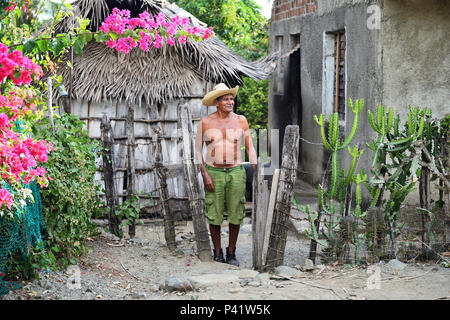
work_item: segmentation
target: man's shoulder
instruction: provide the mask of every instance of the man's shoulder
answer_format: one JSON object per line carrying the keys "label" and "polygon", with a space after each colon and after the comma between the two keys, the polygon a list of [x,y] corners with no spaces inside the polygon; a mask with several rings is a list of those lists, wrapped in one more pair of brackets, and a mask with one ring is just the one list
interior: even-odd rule
{"label": "man's shoulder", "polygon": [[237,118],[238,119],[240,123],[246,124],[247,122],[247,120],[245,116],[243,115],[236,114]]}
{"label": "man's shoulder", "polygon": [[216,118],[216,112],[215,112],[213,113],[212,113],[201,118],[200,120],[203,122],[207,122],[215,118]]}

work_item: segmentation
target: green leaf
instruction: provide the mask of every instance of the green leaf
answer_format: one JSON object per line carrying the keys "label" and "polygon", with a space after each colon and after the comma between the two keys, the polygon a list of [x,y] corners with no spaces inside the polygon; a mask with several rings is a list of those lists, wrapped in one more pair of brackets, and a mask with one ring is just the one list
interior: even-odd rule
{"label": "green leaf", "polygon": [[50,46],[52,50],[55,55],[55,56],[59,56],[62,52],[66,46],[65,42],[63,39],[59,38],[52,40],[51,46]]}
{"label": "green leaf", "polygon": [[38,40],[37,43],[38,47],[41,52],[47,52],[48,50],[48,45],[49,41],[47,40]]}
{"label": "green leaf", "polygon": [[28,40],[26,43],[25,43],[23,47],[24,53],[31,53],[36,46],[37,44],[35,40],[33,39]]}
{"label": "green leaf", "polygon": [[77,38],[74,43],[73,47],[74,53],[78,55],[79,56],[81,56],[83,51],[84,43],[83,43],[84,41],[79,38]]}

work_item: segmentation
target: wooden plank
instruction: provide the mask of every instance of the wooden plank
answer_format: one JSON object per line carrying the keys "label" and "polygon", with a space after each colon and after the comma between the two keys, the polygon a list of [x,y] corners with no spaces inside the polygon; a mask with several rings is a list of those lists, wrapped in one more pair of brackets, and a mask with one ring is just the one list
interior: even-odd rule
{"label": "wooden plank", "polygon": [[265,234],[268,209],[268,204],[270,195],[269,190],[268,184],[268,180],[263,179],[262,184],[262,207],[260,218],[259,228],[258,245],[258,249],[259,255],[258,259],[259,263],[259,270],[263,271],[263,266],[264,262],[263,257],[263,250]]}
{"label": "wooden plank", "polygon": [[257,264],[256,269],[260,270],[262,263],[261,247],[262,229],[262,221],[263,219],[265,206],[264,205],[264,167],[262,163],[261,163],[258,169],[258,182],[257,180],[258,187],[257,200],[259,204],[256,213],[256,232],[255,237],[256,235],[257,257]]}
{"label": "wooden plank", "polygon": [[279,180],[280,174],[280,169],[276,169],[273,176],[272,181],[272,185],[268,207],[266,219],[262,251],[262,262],[264,267],[266,265],[267,257],[267,253],[269,244],[270,234],[273,218],[276,196],[278,189]]}
{"label": "wooden plank", "polygon": [[117,192],[115,187],[114,178],[114,165],[113,158],[114,160],[113,148],[114,142],[112,134],[112,130],[110,122],[107,116],[104,114],[101,125],[102,137],[102,144],[104,149],[103,156],[103,170],[105,185],[105,189],[107,204],[110,209],[109,216],[109,228],[110,232],[118,236],[119,236],[119,222],[117,217],[115,213],[117,205]]}
{"label": "wooden plank", "polygon": [[170,209],[169,202],[169,195],[167,187],[167,179],[165,171],[163,167],[162,147],[159,139],[156,146],[155,159],[155,169],[158,182],[158,189],[160,196],[162,206],[162,210],[164,221],[165,238],[167,246],[170,250],[174,250],[176,248],[174,220],[173,215]]}
{"label": "wooden plank", "polygon": [[283,263],[285,249],[292,201],[294,185],[296,177],[298,161],[299,139],[299,127],[296,125],[288,125],[285,130],[285,134],[283,142],[282,161],[280,172],[280,176],[277,195],[276,194],[275,206],[272,223],[265,269],[272,270]]}
{"label": "wooden plank", "polygon": [[[131,199],[136,192],[135,183],[136,185],[135,170],[135,147],[134,124],[134,108],[130,103],[128,106],[128,114],[126,123],[127,141],[128,142],[127,149],[127,199]],[[131,219],[129,227],[129,234],[130,238],[135,238],[135,228],[136,226],[135,219]]]}
{"label": "wooden plank", "polygon": [[258,194],[258,184],[260,172],[259,168],[261,167],[260,157],[258,159],[256,169],[253,175],[252,188],[252,246],[252,265],[254,269],[258,269],[258,245],[257,222],[257,215],[259,203],[258,202],[259,197]]}
{"label": "wooden plank", "polygon": [[181,101],[178,106],[178,127],[181,133],[183,150],[183,160],[184,174],[191,212],[199,259],[202,261],[212,261],[211,248],[208,232],[204,215],[204,211],[203,198],[201,192],[201,186],[199,180],[199,175],[200,171],[198,165],[194,163],[195,145],[192,125],[192,121],[188,107],[185,101]]}

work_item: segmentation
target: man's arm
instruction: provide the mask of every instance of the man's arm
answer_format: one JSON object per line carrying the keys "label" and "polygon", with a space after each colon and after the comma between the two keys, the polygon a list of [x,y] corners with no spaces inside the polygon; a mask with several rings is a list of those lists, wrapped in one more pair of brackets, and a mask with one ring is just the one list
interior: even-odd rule
{"label": "man's arm", "polygon": [[206,190],[212,192],[214,192],[214,184],[212,179],[206,169],[203,157],[203,153],[202,151],[203,147],[203,143],[204,129],[203,119],[201,119],[198,126],[197,133],[195,141],[195,156],[196,162],[197,160],[200,165],[200,170]]}
{"label": "man's arm", "polygon": [[244,138],[245,148],[249,161],[252,166],[253,170],[256,170],[257,159],[257,155],[252,142],[250,129],[249,126],[247,119],[243,116],[241,116],[242,128],[243,126],[244,134]]}

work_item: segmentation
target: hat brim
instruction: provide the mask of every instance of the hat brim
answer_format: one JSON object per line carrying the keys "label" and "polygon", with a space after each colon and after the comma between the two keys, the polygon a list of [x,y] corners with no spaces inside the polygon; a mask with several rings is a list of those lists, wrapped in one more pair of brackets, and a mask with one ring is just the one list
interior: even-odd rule
{"label": "hat brim", "polygon": [[205,106],[215,106],[215,100],[219,97],[228,94],[232,94],[234,98],[236,97],[239,87],[239,86],[234,87],[234,88],[226,90],[215,90],[210,92],[206,94],[202,100],[202,104]]}

